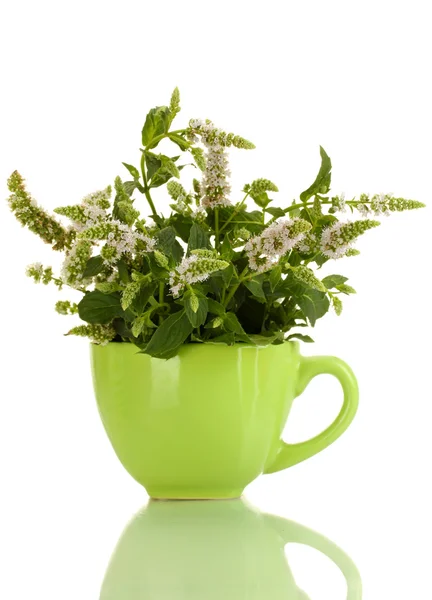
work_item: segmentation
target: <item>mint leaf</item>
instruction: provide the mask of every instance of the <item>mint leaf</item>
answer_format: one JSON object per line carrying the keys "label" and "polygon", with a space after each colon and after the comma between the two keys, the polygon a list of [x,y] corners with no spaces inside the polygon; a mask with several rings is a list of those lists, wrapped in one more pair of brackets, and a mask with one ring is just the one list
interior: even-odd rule
{"label": "mint leaf", "polygon": [[251,281],[246,281],[244,282],[244,286],[250,291],[255,298],[261,302],[265,303],[267,300],[264,291],[263,292],[262,282],[255,280],[249,280]]}
{"label": "mint leaf", "polygon": [[167,132],[170,122],[170,113],[169,108],[165,106],[152,108],[147,115],[142,131],[142,143],[145,148],[151,148],[157,144],[152,144],[153,140],[157,137]]}
{"label": "mint leaf", "polygon": [[223,320],[223,324],[226,329],[236,334],[237,337],[241,340],[248,343],[253,343],[252,341],[246,333],[240,323],[236,315],[231,312],[227,312]]}
{"label": "mint leaf", "polygon": [[211,249],[211,246],[208,235],[200,226],[195,223],[194,222],[190,230],[188,245],[188,250],[189,254],[192,250],[199,249]]}
{"label": "mint leaf", "polygon": [[268,207],[270,208],[266,208],[265,211],[266,212],[270,214],[274,217],[276,218],[283,217],[285,216],[285,212],[279,207]]}
{"label": "mint leaf", "polygon": [[304,291],[302,296],[297,299],[297,303],[303,313],[308,319],[312,327],[314,327],[317,320],[323,316],[329,309],[330,304],[326,294],[313,289],[308,289]]}
{"label": "mint leaf", "polygon": [[288,341],[292,339],[298,339],[306,343],[314,343],[314,341],[310,336],[298,333],[294,333],[296,334],[289,335],[287,338]]}
{"label": "mint leaf", "polygon": [[325,194],[329,192],[331,180],[331,170],[332,166],[331,161],[324,149],[320,145],[321,166],[317,176],[313,184],[299,195],[302,202],[305,202],[316,194]]}
{"label": "mint leaf", "polygon": [[345,277],[340,275],[329,275],[322,279],[322,282],[328,290],[329,289],[335,288],[338,286],[345,283],[345,282],[349,279]]}
{"label": "mint leaf", "polygon": [[123,164],[135,180],[140,178],[140,174],[137,168],[131,165],[124,162],[121,164]]}
{"label": "mint leaf", "polygon": [[105,294],[97,290],[93,291],[87,292],[79,303],[78,306],[78,311],[80,318],[88,323],[95,324],[106,324],[112,321],[115,317],[124,315],[120,302],[120,296],[115,294]]}
{"label": "mint leaf", "polygon": [[90,258],[87,262],[87,264],[83,274],[83,278],[88,278],[93,277],[97,275],[102,271],[104,264],[103,258],[99,255]]}
{"label": "mint leaf", "polygon": [[168,137],[171,141],[175,143],[182,151],[185,151],[189,149],[191,145],[190,142],[189,142],[179,135],[177,134],[169,134]]}
{"label": "mint leaf", "polygon": [[[206,297],[200,294],[187,291],[184,295],[184,305],[185,311],[189,320],[191,324],[194,328],[198,327],[204,324],[206,320],[208,312],[208,302]],[[196,311],[193,310],[193,306],[191,302],[191,297],[194,296],[198,302],[198,307]]]}
{"label": "mint leaf", "polygon": [[169,358],[173,356],[191,333],[193,328],[184,309],[171,315],[158,327],[144,350],[145,353],[158,358]]}
{"label": "mint leaf", "polygon": [[220,303],[210,298],[207,298],[208,304],[208,311],[212,314],[214,314],[222,318],[225,314],[225,307]]}

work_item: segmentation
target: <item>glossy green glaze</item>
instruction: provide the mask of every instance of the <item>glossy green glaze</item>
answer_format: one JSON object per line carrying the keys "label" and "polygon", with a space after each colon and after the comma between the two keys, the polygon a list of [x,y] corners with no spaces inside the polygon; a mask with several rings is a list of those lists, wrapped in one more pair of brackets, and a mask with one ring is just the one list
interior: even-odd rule
{"label": "glossy green glaze", "polygon": [[[167,361],[140,354],[135,346],[125,343],[112,343],[105,346],[91,345],[93,379],[99,411],[108,436],[119,459],[130,474],[145,487],[151,497],[162,498],[231,498],[240,496],[244,488],[259,475],[285,469],[316,454],[337,439],[346,429],[355,415],[358,401],[358,390],[354,374],[342,360],[332,357],[301,357],[297,343],[263,347],[192,344],[184,345],[177,356]],[[321,373],[329,373],[339,378],[344,392],[344,401],[340,413],[332,425],[311,440],[297,444],[287,444],[280,440],[294,397],[300,395],[311,379]]]}
{"label": "glossy green glaze", "polygon": [[[261,513],[240,500],[229,500],[224,502],[163,502],[151,501],[131,522],[121,537],[108,567],[101,590],[100,600],[142,600],[146,599],[169,600],[308,600],[309,596],[297,586],[284,552],[286,545],[292,543],[301,544],[314,548],[331,559],[341,570],[347,582],[347,600],[361,600],[362,596],[360,576],[352,560],[332,542],[319,534],[295,522],[271,515]],[[327,590],[328,598],[333,597],[332,590]]]}

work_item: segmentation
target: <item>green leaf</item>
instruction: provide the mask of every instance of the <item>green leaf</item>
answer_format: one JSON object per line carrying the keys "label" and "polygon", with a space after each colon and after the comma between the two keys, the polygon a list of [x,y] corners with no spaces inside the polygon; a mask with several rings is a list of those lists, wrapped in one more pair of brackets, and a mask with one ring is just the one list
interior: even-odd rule
{"label": "green leaf", "polygon": [[298,339],[304,342],[309,343],[314,343],[314,341],[310,336],[301,334],[299,333],[294,333],[296,334],[292,334],[287,337],[287,340],[296,339]]}
{"label": "green leaf", "polygon": [[241,340],[249,343],[253,343],[242,327],[236,315],[232,312],[228,312],[225,316],[223,322],[224,327],[229,331],[234,332]]}
{"label": "green leaf", "polygon": [[268,335],[262,335],[258,334],[249,336],[250,340],[257,346],[267,346],[272,344],[276,342],[283,342],[284,338],[283,332],[278,332]]}
{"label": "green leaf", "polygon": [[132,324],[131,330],[134,337],[138,337],[141,333],[145,326],[146,321],[146,317],[145,315],[141,315],[134,320]]}
{"label": "green leaf", "polygon": [[150,299],[153,295],[157,287],[158,283],[153,281],[148,284],[141,287],[139,292],[133,301],[131,307],[136,314],[141,315],[144,311]]}
{"label": "green leaf", "polygon": [[265,212],[270,214],[274,217],[276,218],[283,217],[285,216],[285,212],[279,207],[271,207],[265,209]]}
{"label": "green leaf", "polygon": [[153,170],[154,166],[157,164],[154,158],[150,158],[153,162],[152,170],[151,171],[152,175],[150,177],[150,170],[149,172],[150,186],[148,186],[152,188],[159,187],[165,184],[173,177],[180,177],[180,171],[184,166],[176,167],[175,162],[179,157],[170,158],[163,155],[159,155],[156,159],[158,160],[161,166],[154,173]]}
{"label": "green leaf", "polygon": [[103,270],[104,262],[102,257],[99,255],[90,258],[87,262],[86,267],[83,274],[83,278],[88,278],[93,277],[99,274]]}
{"label": "green leaf", "polygon": [[326,286],[327,289],[337,288],[336,287],[344,283],[349,279],[345,277],[340,275],[329,275],[322,279],[322,283]]}
{"label": "green leaf", "polygon": [[188,243],[188,252],[189,254],[192,250],[204,248],[205,249],[211,249],[211,246],[208,235],[197,223],[193,223],[190,232]]}
{"label": "green leaf", "polygon": [[136,181],[126,181],[124,182],[123,183],[123,187],[126,193],[131,197],[133,193],[136,188],[142,189],[142,186]]}
{"label": "green leaf", "polygon": [[276,287],[279,283],[281,281],[282,269],[281,265],[276,265],[270,272],[268,280],[269,280],[271,290],[273,293]]}
{"label": "green leaf", "polygon": [[93,291],[87,292],[79,303],[78,306],[78,311],[80,318],[88,323],[95,324],[105,324],[110,322],[116,317],[124,314],[120,303],[120,296],[113,294],[105,294],[97,290]]}
{"label": "green leaf", "polygon": [[208,339],[205,343],[214,344],[225,344],[231,346],[235,344],[236,338],[236,334],[233,332],[228,332],[230,333],[225,333],[216,337]]}
{"label": "green leaf", "polygon": [[154,174],[160,169],[162,165],[162,161],[154,154],[150,152],[146,151],[145,153],[145,160],[147,172],[148,179],[151,180]]}
{"label": "green leaf", "polygon": [[222,270],[220,273],[221,276],[226,287],[227,286],[228,287],[231,281],[234,274],[234,267],[230,262],[229,266]]}
{"label": "green leaf", "polygon": [[220,249],[221,256],[224,260],[231,261],[235,253],[228,235],[225,235]]}
{"label": "green leaf", "polygon": [[126,264],[123,260],[119,260],[117,264],[118,271],[119,273],[119,277],[121,282],[127,284],[130,282],[130,279],[127,265]]}
{"label": "green leaf", "polygon": [[154,147],[153,140],[157,137],[167,132],[170,122],[170,112],[169,108],[165,106],[152,108],[147,115],[142,131],[142,143],[145,148],[149,148]]}
{"label": "green leaf", "polygon": [[190,142],[189,142],[179,135],[177,134],[169,134],[168,137],[171,141],[175,143],[182,151],[185,151],[189,149],[191,145]]}
{"label": "green leaf", "polygon": [[330,304],[327,296],[325,293],[309,288],[303,292],[302,296],[297,299],[297,304],[308,319],[312,327],[315,325],[316,321],[324,315],[328,311]]}
{"label": "green leaf", "polygon": [[154,357],[161,358],[168,358],[174,355],[179,347],[183,344],[192,331],[193,327],[184,309],[169,316],[155,331],[151,339],[145,348],[144,352]]}
{"label": "green leaf", "polygon": [[208,312],[209,312],[216,315],[220,317],[224,317],[225,315],[225,307],[220,303],[210,298],[207,298],[208,306]]}
{"label": "green leaf", "polygon": [[320,146],[321,166],[317,176],[313,184],[306,190],[301,193],[300,196],[301,201],[305,202],[311,198],[314,194],[327,194],[330,188],[331,178],[331,170],[332,166],[331,161],[324,149]]}
{"label": "green leaf", "polygon": [[255,203],[262,208],[265,208],[272,201],[269,197],[266,191],[263,192],[255,194],[250,194]]}
{"label": "green leaf", "polygon": [[349,285],[343,283],[337,286],[337,289],[341,292],[348,295],[351,294],[355,294],[356,292],[356,290],[352,287]]}
{"label": "green leaf", "polygon": [[182,247],[176,239],[176,230],[171,225],[160,230],[156,235],[157,239],[157,248],[161,250],[165,255],[174,259],[176,263],[180,262],[184,252]]}
{"label": "green leaf", "polygon": [[340,316],[342,312],[343,308],[343,304],[339,297],[335,296],[332,296],[332,304],[334,309],[337,316]]}
{"label": "green leaf", "polygon": [[112,282],[102,281],[104,282],[100,282],[96,283],[95,288],[100,291],[106,294],[117,292],[122,290],[121,285],[116,282]]}
{"label": "green leaf", "polygon": [[254,280],[244,281],[244,286],[251,292],[253,296],[261,302],[266,303],[267,301],[266,296],[263,290],[262,283],[261,281]]}
{"label": "green leaf", "polygon": [[[206,297],[200,294],[194,294],[188,290],[184,295],[184,305],[185,311],[189,320],[191,324],[194,328],[198,327],[204,324],[206,320],[208,312],[208,302]],[[192,296],[198,301],[198,307],[196,311],[194,311]]]}
{"label": "green leaf", "polygon": [[135,180],[140,178],[140,174],[137,168],[127,163],[123,162],[122,164],[123,164]]}
{"label": "green leaf", "polygon": [[215,318],[211,320],[205,325],[205,329],[219,329],[223,323],[223,318],[219,317],[215,317]]}
{"label": "green leaf", "polygon": [[178,178],[180,177],[180,173],[179,168],[178,168],[173,160],[163,155],[159,155],[162,162],[162,169],[164,172],[168,172],[170,174],[174,177]]}
{"label": "green leaf", "polygon": [[192,155],[197,166],[201,171],[204,171],[206,167],[206,161],[203,148],[197,147],[192,147],[191,150]]}
{"label": "green leaf", "polygon": [[184,216],[180,214],[176,214],[170,218],[170,221],[173,225],[178,235],[184,242],[188,242],[189,237],[192,224],[191,219]]}

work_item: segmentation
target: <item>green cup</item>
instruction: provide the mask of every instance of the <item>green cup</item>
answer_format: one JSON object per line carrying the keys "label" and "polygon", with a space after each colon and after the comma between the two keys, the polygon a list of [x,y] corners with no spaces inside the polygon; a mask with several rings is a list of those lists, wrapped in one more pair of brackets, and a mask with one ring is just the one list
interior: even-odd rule
{"label": "green cup", "polygon": [[[301,544],[316,550],[333,561],[342,573],[347,583],[347,600],[362,600],[362,588],[360,576],[354,563],[339,547],[323,536],[293,521],[260,512],[239,499],[223,502],[151,502],[135,516],[120,538],[105,575],[99,600],[142,600],[146,599],[173,600],[308,600],[309,596],[298,587],[285,554],[286,547],[288,556],[290,544]],[[311,568],[310,579],[316,577]],[[327,597],[334,597],[329,589]]]}
{"label": "green cup", "polygon": [[[155,498],[187,499],[230,498],[239,497],[246,486],[261,474],[283,470],[312,456],[331,444],[347,429],[355,414],[358,403],[358,389],[355,377],[347,364],[335,357],[301,357],[298,343],[290,342],[275,346],[255,347],[239,344],[232,346],[204,344],[184,344],[177,356],[167,361],[140,354],[134,345],[126,343],[111,343],[106,346],[91,345],[93,381],[99,410],[107,434],[118,457],[128,472]],[[334,375],[341,383],[344,395],[341,411],[333,423],[316,437],[298,444],[286,444],[281,438],[293,401],[315,376],[324,373]]]}

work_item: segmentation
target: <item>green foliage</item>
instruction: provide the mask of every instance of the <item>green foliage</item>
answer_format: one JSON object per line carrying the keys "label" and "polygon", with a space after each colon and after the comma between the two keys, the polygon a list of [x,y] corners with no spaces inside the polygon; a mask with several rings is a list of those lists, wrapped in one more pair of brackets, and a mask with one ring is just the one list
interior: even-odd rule
{"label": "green foliage", "polygon": [[211,246],[208,234],[196,223],[193,223],[191,228],[189,237],[188,242],[188,252],[198,249],[207,249],[211,248]]}
{"label": "green foliage", "polygon": [[331,177],[331,172],[332,166],[330,158],[322,147],[320,147],[321,163],[320,169],[316,178],[312,185],[306,190],[300,194],[300,199],[302,202],[306,202],[313,196],[317,194],[326,194],[330,191]]}
{"label": "green foliage", "polygon": [[193,326],[188,317],[185,310],[182,310],[169,316],[156,330],[149,342],[145,348],[145,352],[150,355],[159,358],[170,358],[177,352],[179,347],[184,343],[193,330]]}
{"label": "green foliage", "polygon": [[106,294],[98,290],[94,290],[86,293],[78,305],[78,312],[81,319],[87,323],[96,324],[106,324],[111,322],[114,318],[122,315],[123,311],[120,301],[120,296],[117,294]]}
{"label": "green foliage", "polygon": [[147,115],[142,131],[142,145],[146,148],[153,148],[157,143],[156,139],[168,131],[168,126],[169,128],[171,114],[169,108],[165,106],[152,108]]}
{"label": "green foliage", "polygon": [[208,313],[208,302],[206,297],[193,291],[187,291],[184,295],[184,306],[186,314],[193,328],[197,328],[205,324]]}
{"label": "green foliage", "polygon": [[[37,205],[25,188],[23,178],[15,170],[8,182],[10,192],[9,205],[18,221],[65,255],[60,275],[54,275],[52,268],[35,262],[27,268],[27,275],[37,283],[70,286],[83,295],[78,305],[65,299],[56,303],[57,313],[82,320],[66,334],[88,337],[94,343],[134,343],[142,352],[161,359],[172,358],[184,343],[269,345],[295,339],[308,344],[314,340],[301,329],[312,326],[332,308],[338,316],[342,311],[341,297],[356,293],[345,276],[334,274],[322,276],[318,270],[330,260],[359,254],[352,244],[366,231],[380,223],[365,217],[420,208],[422,203],[389,195],[360,195],[358,199],[346,200],[342,194],[329,196],[332,166],[329,156],[320,147],[321,165],[315,181],[296,200],[269,207],[279,187],[269,179],[259,178],[244,186],[243,194],[230,193],[227,151],[231,149],[253,149],[253,144],[242,137],[219,129],[209,121],[191,120],[186,128],[172,129],[172,122],[180,111],[180,95],[176,87],[167,106],[154,107],[147,115],[142,130],[142,147],[137,166],[123,162],[131,181],[114,180],[115,201],[110,205],[111,187],[89,194],[80,203],[56,208],[55,213],[67,221],[66,226]],[[169,215],[162,215],[152,195],[154,188],[166,187],[162,194],[173,209]],[[199,174],[189,191],[179,181],[183,168]],[[351,221],[339,219],[338,214],[347,207],[362,217]],[[168,142],[168,154],[159,153],[158,144],[164,140]],[[170,146],[180,155],[171,156]]]}

